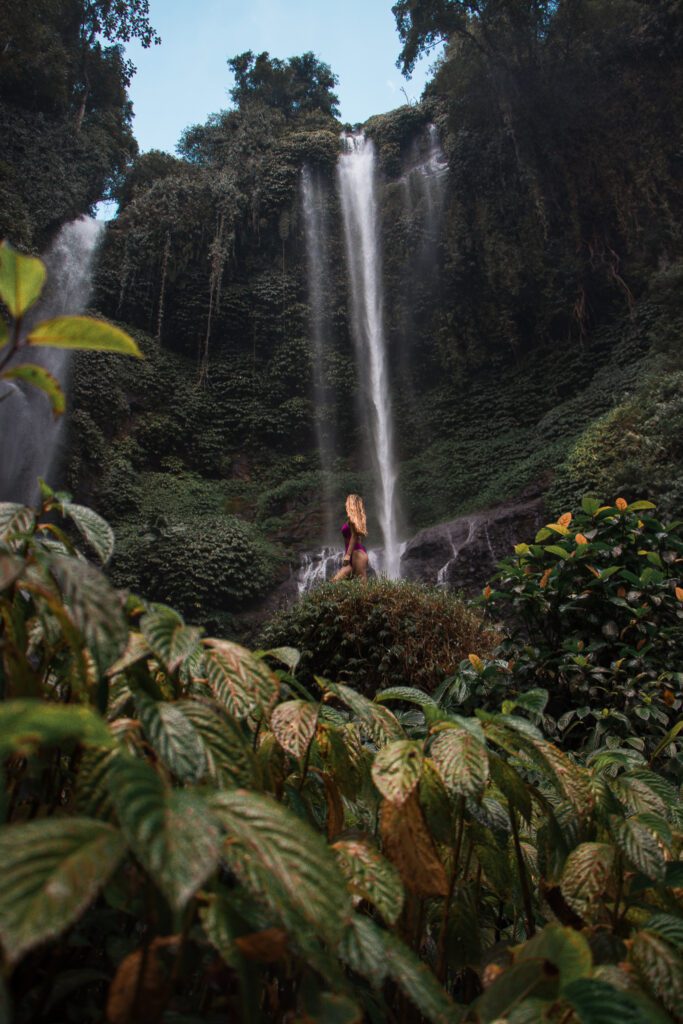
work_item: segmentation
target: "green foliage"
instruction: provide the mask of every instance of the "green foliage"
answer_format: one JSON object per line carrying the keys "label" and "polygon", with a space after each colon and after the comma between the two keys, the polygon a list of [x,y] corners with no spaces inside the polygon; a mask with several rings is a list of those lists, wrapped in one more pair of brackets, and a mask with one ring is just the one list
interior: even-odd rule
{"label": "green foliage", "polygon": [[261,638],[263,647],[294,646],[301,650],[300,677],[310,681],[314,675],[347,680],[356,690],[371,696],[388,685],[416,685],[427,691],[433,690],[445,677],[453,672],[463,657],[471,650],[489,651],[495,635],[483,629],[479,618],[459,600],[440,591],[405,582],[371,581],[365,589],[354,582],[342,585],[327,584],[304,596],[291,610],[282,613],[268,624]]}
{"label": "green foliage", "polygon": [[239,108],[248,107],[249,103],[257,102],[279,109],[289,116],[311,110],[338,116],[338,98],[332,91],[338,82],[337,76],[332,73],[330,67],[319,60],[310,51],[285,61],[270,57],[266,51],[255,56],[250,50],[228,60],[228,65],[234,76],[235,84],[230,91],[231,98]]}
{"label": "green foliage", "polygon": [[[678,566],[683,546],[679,522],[668,524],[657,518],[655,506],[647,500],[628,502],[620,496],[614,505],[602,506],[596,498],[585,496],[579,513],[567,513],[540,530],[532,543],[518,543],[514,556],[503,560],[493,586],[485,591],[485,602],[494,614],[502,614],[517,627],[500,650],[511,664],[493,665],[487,670],[493,691],[499,676],[502,685],[523,691],[540,684],[549,688],[550,705],[536,708],[551,734],[567,736],[569,744],[587,744],[589,749],[619,746],[624,743],[651,754],[669,730],[681,705],[681,643],[683,639],[683,593]],[[638,741],[629,740],[636,719],[640,724]]]}

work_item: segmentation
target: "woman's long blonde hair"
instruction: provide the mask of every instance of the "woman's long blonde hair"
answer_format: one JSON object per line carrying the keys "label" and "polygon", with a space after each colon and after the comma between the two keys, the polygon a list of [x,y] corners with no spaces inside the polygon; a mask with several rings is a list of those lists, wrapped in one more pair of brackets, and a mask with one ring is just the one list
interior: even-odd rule
{"label": "woman's long blonde hair", "polygon": [[349,494],[346,499],[345,508],[350,524],[358,535],[363,536],[367,536],[367,526],[365,508],[362,498],[356,494]]}

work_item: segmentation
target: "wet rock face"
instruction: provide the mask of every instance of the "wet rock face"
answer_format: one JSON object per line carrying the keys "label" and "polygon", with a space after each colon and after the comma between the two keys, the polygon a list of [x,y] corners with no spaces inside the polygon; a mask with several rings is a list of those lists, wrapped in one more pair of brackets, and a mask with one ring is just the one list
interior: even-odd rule
{"label": "wet rock face", "polygon": [[407,545],[401,560],[401,575],[405,578],[431,584],[441,584],[473,594],[478,593],[493,574],[497,562],[512,551],[515,544],[533,537],[545,520],[544,506],[540,494],[508,502],[420,531]]}

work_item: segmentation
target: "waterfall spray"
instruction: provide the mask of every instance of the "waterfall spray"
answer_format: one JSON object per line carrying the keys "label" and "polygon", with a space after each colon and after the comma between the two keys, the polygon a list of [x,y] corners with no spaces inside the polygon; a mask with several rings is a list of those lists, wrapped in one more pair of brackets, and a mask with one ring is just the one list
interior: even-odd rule
{"label": "waterfall spray", "polygon": [[[55,484],[54,473],[63,427],[61,420],[55,422],[46,397],[36,390],[4,381],[0,387],[6,396],[0,403],[0,500],[33,503],[38,495],[38,478],[42,477]],[[92,267],[103,224],[91,218],[84,217],[64,225],[44,257],[48,274],[46,290],[36,309],[32,310],[25,329],[29,330],[31,324],[56,316],[79,313],[85,308],[90,297]],[[66,388],[71,354],[65,350],[34,347],[26,358],[45,367],[58,379],[62,387]]]}
{"label": "waterfall spray", "polygon": [[400,571],[400,549],[397,534],[396,474],[383,316],[381,253],[375,183],[376,172],[374,146],[364,135],[345,135],[343,137],[344,149],[338,162],[338,177],[342,207],[351,295],[352,327],[360,378],[367,381],[368,389],[370,430],[377,478],[378,516],[384,543],[384,568],[389,578],[398,578]]}

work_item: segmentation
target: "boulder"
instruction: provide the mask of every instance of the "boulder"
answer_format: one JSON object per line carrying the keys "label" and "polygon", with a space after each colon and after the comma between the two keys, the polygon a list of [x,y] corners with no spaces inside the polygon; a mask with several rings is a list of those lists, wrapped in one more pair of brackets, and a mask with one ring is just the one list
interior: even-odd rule
{"label": "boulder", "polygon": [[401,559],[401,574],[403,578],[451,587],[470,595],[478,593],[494,573],[496,564],[503,556],[510,554],[515,544],[533,537],[545,520],[544,505],[540,493],[528,495],[422,530],[408,542]]}

